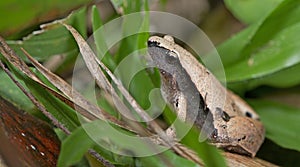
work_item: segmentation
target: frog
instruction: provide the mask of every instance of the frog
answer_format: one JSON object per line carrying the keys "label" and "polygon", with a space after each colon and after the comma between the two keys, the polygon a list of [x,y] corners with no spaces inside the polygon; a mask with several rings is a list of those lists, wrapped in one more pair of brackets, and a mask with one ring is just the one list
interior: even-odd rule
{"label": "frog", "polygon": [[[172,107],[180,120],[192,124],[201,131],[199,138],[207,138],[208,142],[223,150],[249,156],[254,157],[265,139],[265,129],[258,114],[240,97],[230,90],[224,87],[220,81],[203,65],[188,51],[179,45],[175,43],[174,38],[166,34],[164,37],[152,36],[148,39],[148,51],[151,61],[159,70],[161,82],[161,93],[166,102]],[[168,134],[176,134],[176,129],[170,127]]]}

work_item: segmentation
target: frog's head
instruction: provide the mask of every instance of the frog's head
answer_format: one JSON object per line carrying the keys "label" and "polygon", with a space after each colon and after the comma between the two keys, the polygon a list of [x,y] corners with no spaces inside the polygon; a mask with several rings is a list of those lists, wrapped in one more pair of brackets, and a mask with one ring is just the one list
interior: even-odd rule
{"label": "frog's head", "polygon": [[[222,138],[222,136],[216,132],[215,136],[216,142],[213,142],[216,146],[232,152],[237,152],[241,154],[245,154],[254,157],[264,140],[265,129],[260,121],[248,117],[238,116],[234,116],[236,117],[231,117],[227,122],[221,125],[215,130],[219,131],[226,132],[226,138]],[[214,140],[214,137],[212,137],[212,140]]]}

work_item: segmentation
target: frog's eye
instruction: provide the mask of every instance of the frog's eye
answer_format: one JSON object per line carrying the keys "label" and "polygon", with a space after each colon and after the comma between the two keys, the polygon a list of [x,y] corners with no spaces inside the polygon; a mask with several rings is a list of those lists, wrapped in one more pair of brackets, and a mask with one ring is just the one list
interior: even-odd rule
{"label": "frog's eye", "polygon": [[222,116],[221,116],[224,121],[228,122],[230,120],[230,116],[224,111],[222,112]]}
{"label": "frog's eye", "polygon": [[179,106],[179,99],[177,97],[174,104],[177,109]]}

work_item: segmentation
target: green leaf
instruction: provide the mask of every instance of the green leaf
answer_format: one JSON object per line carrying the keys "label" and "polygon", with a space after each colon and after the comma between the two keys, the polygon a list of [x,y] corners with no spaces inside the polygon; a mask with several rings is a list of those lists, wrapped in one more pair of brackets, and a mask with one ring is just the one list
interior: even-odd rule
{"label": "green leaf", "polygon": [[[69,130],[71,131],[73,130],[79,125],[78,116],[74,110],[69,106],[59,99],[57,98],[49,92],[43,87],[35,81],[28,77],[22,72],[18,70],[9,63],[7,63],[7,64],[18,79],[22,80],[25,85],[26,85],[25,89],[27,88],[32,95],[45,107],[47,111]],[[41,75],[34,70],[31,71],[35,72],[36,76],[37,76]],[[41,80],[45,80],[44,76]],[[50,83],[48,82],[44,82],[44,84]],[[53,86],[54,85],[50,84],[49,87]]]}
{"label": "green leaf", "polygon": [[92,7],[92,22],[93,32],[94,32],[103,25],[102,18],[101,20],[100,14],[97,7],[94,5]]}
{"label": "green leaf", "polygon": [[96,51],[97,55],[104,64],[110,69],[114,69],[116,68],[116,64],[114,61],[113,57],[109,52],[109,48],[107,47],[106,40],[103,34],[104,32],[105,34],[105,30],[103,26],[103,23],[100,17],[100,14],[97,7],[95,6],[93,6],[92,11],[92,20],[93,34],[94,40],[96,47]]}
{"label": "green leaf", "polygon": [[[143,32],[148,32],[149,28],[149,13],[147,12],[146,11],[145,15],[142,20],[140,26],[138,26],[139,30],[136,32],[140,32],[140,33],[136,35],[132,41],[134,43],[134,47],[131,48],[134,49],[130,52],[134,52],[131,57],[131,62],[127,61],[126,65],[127,67],[131,66],[133,66],[127,69],[131,69],[132,74],[136,73],[134,77],[131,81],[127,81],[126,83],[130,83],[129,89],[132,94],[137,101],[142,107],[147,108],[150,106],[149,96],[152,90],[155,88],[146,70],[145,62],[142,59],[142,54],[146,54],[146,50],[142,50],[147,47],[146,46],[147,41],[149,37],[149,33],[145,33]],[[123,74],[123,79],[124,78],[126,78],[124,76],[128,76],[128,74]],[[118,72],[124,71],[120,68]],[[128,45],[132,46],[131,44],[127,43]],[[122,62],[123,65],[126,63]],[[121,47],[120,50],[121,52]]]}
{"label": "green leaf", "polygon": [[136,12],[138,12],[142,11],[145,1],[146,0],[134,1],[126,1],[122,0],[125,2],[123,3],[124,9],[124,14],[128,14]]}
{"label": "green leaf", "polygon": [[278,36],[277,34],[281,32],[281,31],[285,31],[285,29],[291,27],[296,24],[300,23],[300,11],[299,4],[300,6],[300,1],[288,0],[286,0],[279,4],[277,8],[273,10],[271,14],[265,19],[259,28],[256,32],[254,36],[252,36],[248,43],[243,50],[241,54],[243,56],[247,58],[251,57],[252,54],[260,50],[260,49],[265,47],[269,42],[273,40],[274,36]]}
{"label": "green leaf", "polygon": [[243,92],[247,90],[252,89],[260,85],[264,84],[281,87],[299,85],[299,80],[297,76],[298,70],[298,65],[300,62],[300,42],[298,34],[300,30],[300,16],[300,8],[296,7],[300,5],[300,1],[296,1],[286,0],[281,3],[264,21],[256,23],[221,45],[218,50],[224,63],[226,78],[221,78],[217,71],[216,75],[222,82],[226,81],[228,86],[236,91]]}
{"label": "green leaf", "polygon": [[248,1],[242,0],[226,0],[224,1],[226,5],[235,16],[243,22],[249,24],[254,23],[262,19],[263,18],[271,11],[281,2],[284,0],[264,0],[262,6],[262,1],[260,0],[246,0]]}
{"label": "green leaf", "polygon": [[52,0],[46,0],[42,1],[36,0],[21,1],[13,0],[6,0],[0,2],[0,16],[8,16],[1,18],[0,30],[0,34],[7,36],[12,35],[11,38],[18,38],[22,36],[25,32],[19,34],[19,32],[27,28],[34,26],[43,22],[48,22],[57,18],[61,17],[69,12],[82,5],[89,3],[92,0],[75,0],[71,1],[59,0],[54,1]]}
{"label": "green leaf", "polygon": [[30,91],[37,100],[44,105],[48,112],[50,112],[61,124],[65,125],[68,130],[72,131],[79,125],[78,116],[75,111],[63,102],[59,100],[59,99],[55,97],[34,81],[26,77],[23,77],[22,79]]}
{"label": "green leaf", "polygon": [[[15,79],[23,86],[26,91],[31,93],[47,110],[51,114],[62,124],[64,124],[68,129],[72,131],[79,124],[77,115],[73,109],[72,109],[63,102],[58,99],[52,95],[41,86],[18,70],[15,69],[11,64],[7,63],[10,68],[12,72],[16,76]],[[28,97],[24,95],[24,94],[16,85],[16,84],[11,81],[12,80],[5,75],[2,77],[8,79],[3,84],[9,84],[9,81],[11,86],[5,88],[15,88],[15,92],[10,90],[11,89],[3,90],[2,89],[1,96],[8,99],[19,106],[26,101],[25,108],[28,104],[32,105],[31,101],[29,101]],[[32,108],[27,110],[34,115],[38,115],[44,118],[40,111],[36,110],[36,108]],[[18,98],[25,98],[19,101]],[[3,71],[0,72],[3,74]]]}
{"label": "green leaf", "polygon": [[[231,65],[236,63],[244,57],[240,56],[240,53],[245,46],[249,41],[249,37],[253,36],[258,28],[260,24],[257,23],[250,26],[228,39],[217,47],[218,52],[223,64],[224,68],[230,67]],[[209,55],[204,57],[207,62],[213,62],[213,57],[215,57],[216,56]],[[217,75],[218,75],[218,73],[214,74]]]}
{"label": "green leaf", "polygon": [[300,31],[300,23],[285,29],[279,33],[266,45],[261,47],[257,52],[252,54],[250,58],[240,61],[236,64],[231,66],[226,69],[227,78],[227,82],[236,82],[259,78],[284,70],[293,66],[300,63],[300,57],[299,53],[300,49],[299,35],[295,35]]}
{"label": "green leaf", "polygon": [[[130,150],[123,150],[128,153],[131,152],[134,154],[135,150],[140,149],[151,149],[147,147],[140,147],[138,142],[134,144],[130,141],[128,141],[124,138],[116,137],[114,133],[108,128],[103,127],[106,123],[102,121],[98,120],[90,123],[84,124],[76,130],[62,142],[61,153],[58,162],[58,166],[62,167],[76,164],[84,155],[88,149],[96,146],[95,142],[105,139],[105,144],[109,147],[109,145],[114,143],[113,147],[117,147],[121,145],[125,146],[127,142],[131,143]],[[159,154],[155,154],[151,156],[136,158],[135,165],[138,166],[167,166],[165,160],[174,165],[189,166],[197,166],[197,164],[178,156],[170,150]],[[100,154],[102,156],[109,161],[114,164],[118,164],[123,166],[129,165],[133,163],[132,158],[118,155],[112,152],[105,150],[105,148],[99,149],[102,147],[96,147],[96,149]],[[76,145],[76,151],[74,151],[74,145]],[[106,130],[105,134],[103,134],[103,130]],[[113,151],[116,148],[112,148]]]}
{"label": "green leaf", "polygon": [[[90,148],[95,144],[93,140],[86,134],[85,130],[81,127],[73,131],[71,135],[66,138],[62,143],[61,150],[58,161],[57,166],[60,167],[65,167],[73,165],[80,161],[89,148]],[[74,151],[74,146],[76,146],[76,151]]]}
{"label": "green leaf", "polygon": [[[83,156],[89,148],[96,146],[96,143],[102,143],[99,145],[102,149],[97,148],[97,149],[101,156],[108,160],[112,163],[116,164],[129,165],[127,163],[133,163],[130,157],[127,158],[114,154],[114,151],[120,152],[124,151],[124,153],[132,151],[133,155],[138,149],[138,152],[147,152],[148,147],[142,142],[140,140],[131,138],[129,132],[122,131],[128,134],[124,134],[116,131],[116,129],[104,121],[99,120],[84,124],[72,133],[69,137],[64,140],[62,144],[61,151],[58,162],[58,166],[69,166],[74,164],[78,162]],[[74,145],[78,146],[79,149],[74,150]],[[105,148],[101,147],[105,144]]]}
{"label": "green leaf", "polygon": [[294,86],[299,84],[300,83],[300,79],[298,76],[298,74],[300,70],[300,63],[295,65],[277,72],[267,75],[260,77],[238,82],[235,82],[227,83],[227,86],[231,89],[235,90],[236,92],[243,93],[247,90],[250,90],[257,87],[261,85],[266,85],[279,88],[286,88]]}
{"label": "green leaf", "polygon": [[[55,55],[67,55],[66,61],[71,59],[78,54],[77,46],[73,38],[66,29],[59,25],[52,23],[45,27],[41,33],[33,34],[26,38],[22,41],[7,41],[12,48],[16,51],[18,55],[24,58],[23,52],[20,50],[20,46],[24,48],[39,61],[43,61]],[[2,87],[1,85],[0,95],[4,97],[17,106],[23,109],[32,113],[33,104],[25,96],[23,92],[18,89],[15,85],[5,74],[1,73],[3,80],[1,81]],[[84,8],[73,13],[66,21],[81,30],[81,34],[86,35],[85,22],[86,12],[85,8]],[[66,68],[66,64],[62,64],[63,68]]]}
{"label": "green leaf", "polygon": [[[160,167],[167,167],[168,165],[175,166],[194,167],[198,167],[199,165],[186,159],[179,156],[175,154],[170,150],[169,150],[160,154],[147,157],[141,157],[137,159],[136,158],[135,165],[137,167],[151,166]],[[168,162],[169,164],[165,163]]]}
{"label": "green leaf", "polygon": [[[149,32],[148,34],[149,30],[150,24],[149,7],[148,2],[149,1],[145,0],[144,5],[145,14],[144,17],[143,21],[140,27],[140,30],[137,32],[142,32],[142,33],[138,35],[137,41],[138,45],[138,48],[143,48],[147,47],[146,44],[149,37]],[[145,50],[144,53],[146,52]]]}
{"label": "green leaf", "polygon": [[182,122],[176,118],[175,112],[170,111],[172,110],[167,109],[164,113],[167,119],[167,120],[172,122],[176,129],[176,134],[179,139],[183,138],[182,139],[181,142],[189,148],[195,151],[198,155],[203,161],[206,166],[222,167],[226,165],[225,161],[219,150],[214,146],[210,145],[205,141],[199,141],[199,139],[200,135],[199,130],[192,126]]}
{"label": "green leaf", "polygon": [[[146,12],[146,17],[141,13],[136,13],[124,16],[121,21],[124,21],[117,24],[123,26],[118,29],[121,32],[116,32],[115,34],[120,33],[122,41],[120,43],[117,54],[114,56],[117,66],[114,72],[116,76],[122,80],[124,86],[129,90],[132,95],[143,108],[147,108],[150,106],[149,95],[151,91],[155,88],[153,85],[148,73],[144,70],[148,67],[146,67],[143,54],[145,53],[146,45],[149,34],[148,35],[149,23],[149,18]],[[131,5],[136,4],[134,2],[130,2]],[[114,37],[109,37],[105,34],[107,38],[112,38]],[[147,6],[144,7],[147,9]]]}
{"label": "green leaf", "polygon": [[[197,130],[194,128],[192,128],[183,139],[182,142],[190,148],[192,148],[197,154],[198,152],[198,156],[202,159],[206,166],[221,167],[227,166],[224,159],[222,155],[220,154],[220,150],[219,150],[214,146],[210,145],[205,141],[200,142],[198,139],[199,139],[199,130]],[[180,128],[187,126],[185,125],[180,125],[179,124]]]}
{"label": "green leaf", "polygon": [[[30,112],[34,107],[34,106],[30,100],[28,98],[16,85],[7,75],[4,71],[0,71],[0,76],[1,80],[0,85],[0,96],[7,100],[13,104],[20,109]],[[18,79],[17,79],[22,85],[26,87],[23,81]]]}
{"label": "green leaf", "polygon": [[[74,56],[78,54],[77,50],[77,46],[75,41],[68,31],[61,25],[54,22],[55,23],[46,24],[42,30],[33,33],[27,37],[22,41],[6,41],[16,52],[20,56],[25,59],[23,52],[19,49],[22,47],[28,52],[36,59],[40,61],[43,61],[50,58],[51,56],[58,55],[62,55],[72,53],[74,53],[70,56]],[[73,26],[78,29],[81,34],[86,37],[86,19],[85,21],[86,13],[86,9],[84,8],[75,12],[67,19],[67,23]]]}
{"label": "green leaf", "polygon": [[295,107],[290,106],[276,102],[274,102],[263,100],[251,100],[250,103],[259,114],[264,125],[266,129],[266,137],[273,141],[282,147],[300,151],[300,128],[299,124],[300,116],[300,109]]}

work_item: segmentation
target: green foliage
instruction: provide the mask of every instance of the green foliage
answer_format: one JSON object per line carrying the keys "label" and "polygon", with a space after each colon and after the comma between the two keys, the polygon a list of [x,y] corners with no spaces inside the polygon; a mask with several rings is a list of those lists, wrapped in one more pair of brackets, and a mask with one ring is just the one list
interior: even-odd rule
{"label": "green foliage", "polygon": [[[300,30],[300,15],[299,1],[285,0],[277,5],[263,20],[257,20],[250,26],[230,39],[226,41],[217,48],[224,64],[226,76],[222,81],[226,80],[227,86],[242,94],[248,91],[257,91],[253,89],[265,85],[275,87],[272,89],[281,88],[288,88],[294,86],[299,86],[300,81],[299,77],[300,67],[300,39],[298,34]],[[267,101],[262,101],[258,100],[251,103],[260,116],[266,128],[267,137],[282,147],[297,150],[299,151],[299,137],[298,133],[299,129],[299,108],[294,107]]]}
{"label": "green foliage", "polygon": [[[18,41],[7,41],[8,44],[15,50],[17,54],[21,56],[25,59],[23,52],[19,49],[22,47],[28,52],[36,59],[40,61],[44,61],[55,55],[63,55],[74,56],[78,53],[77,46],[75,41],[71,35],[62,25],[54,23],[50,23],[43,26],[42,30],[37,31],[31,34],[25,38],[21,41],[17,40]],[[66,19],[67,23],[77,28],[80,33],[86,38],[86,19],[85,21],[86,15],[86,10],[87,9],[83,8],[76,12]]]}
{"label": "green foliage", "polygon": [[[144,157],[140,158],[135,161],[135,166],[140,167],[147,166],[166,167],[169,165],[176,166],[194,167],[198,167],[199,165],[192,162],[175,154],[170,150],[167,151],[162,153],[155,156]],[[162,157],[163,158],[169,161],[169,164],[166,164],[168,163],[162,161]]]}
{"label": "green foliage", "polygon": [[[31,102],[27,97],[27,96],[23,94],[23,93],[13,82],[7,75],[4,71],[0,71],[0,76],[1,80],[0,85],[0,91],[1,97],[5,98],[8,101],[12,102],[15,106],[28,112],[32,111],[34,107],[34,106]],[[22,80],[18,80],[21,84],[25,86],[24,82]]]}
{"label": "green foliage", "polygon": [[25,1],[11,0],[0,1],[0,13],[1,19],[0,30],[0,34],[8,36],[10,35],[10,38],[18,38],[23,36],[20,36],[25,34],[23,33],[28,33],[28,30],[32,30],[31,26],[35,26],[42,23],[52,21],[48,19],[54,19],[64,14],[69,11],[85,4],[89,3],[92,0],[75,0],[71,1],[59,0],[46,0],[42,1],[36,0]]}
{"label": "green foliage", "polygon": [[263,123],[267,130],[266,133],[267,138],[271,139],[271,140],[285,148],[287,148],[295,150],[300,151],[300,142],[299,144],[300,136],[299,132],[300,128],[299,124],[300,116],[299,108],[294,107],[283,104],[265,100],[254,100],[249,102],[258,113],[261,117]]}
{"label": "green foliage", "polygon": [[[266,85],[274,87],[273,89],[299,86],[300,80],[299,74],[300,70],[300,39],[299,35],[300,29],[300,1],[290,0],[269,0],[265,2],[257,1],[236,1],[226,0],[226,4],[236,17],[250,25],[223,43],[217,48],[225,69],[226,78],[220,78],[222,71],[216,71],[216,75],[232,89],[242,95],[248,91],[256,91],[255,88]],[[109,52],[108,48],[112,47],[108,43],[106,34],[98,30],[105,24],[101,18],[96,7],[92,7],[91,19],[94,36],[94,43],[96,47],[96,53],[103,59],[101,59],[122,81],[142,107],[147,109],[151,105],[148,97],[150,93],[158,84],[159,76],[143,69],[129,81],[125,80],[137,66],[145,63],[137,56],[145,53],[146,43],[149,36],[148,32],[149,28],[148,1],[136,1],[110,0],[114,7],[119,12],[114,17],[141,11],[146,11],[143,16],[139,16],[134,20],[129,20],[122,25],[122,34],[132,31],[139,32],[139,34],[126,36],[120,41],[113,44],[114,52]],[[98,131],[92,129],[99,129],[97,122],[80,125],[75,111],[44,90],[30,79],[25,77],[17,71],[13,71],[21,83],[35,95],[38,100],[63,124],[74,132],[63,140],[61,154],[59,158],[59,166],[69,166],[78,163],[84,156],[88,149],[93,148],[102,156],[112,163],[118,166],[168,166],[161,159],[165,159],[175,166],[197,166],[196,164],[175,154],[171,151],[167,151],[160,154],[146,157],[134,158],[119,155],[98,146],[93,139],[102,138]],[[77,45],[73,38],[67,30],[59,24],[52,23],[47,25],[38,33],[34,33],[20,41],[7,41],[17,54],[26,60],[21,52],[20,47],[24,48],[36,59],[43,62],[56,55],[66,55],[66,61],[61,62],[61,71],[73,63],[78,53]],[[259,114],[266,128],[267,137],[282,147],[300,151],[299,123],[300,117],[298,108],[259,99],[249,102]],[[183,139],[183,143],[195,150],[204,161],[207,166],[221,166],[225,164],[217,149],[205,143],[198,143],[198,132],[192,129]],[[1,70],[0,95],[27,111],[32,111],[33,105]],[[8,10],[0,10],[0,15],[10,15],[11,19],[3,19],[0,28],[0,32],[13,27],[17,27],[34,18],[34,10],[28,10],[34,5],[27,2],[24,6],[24,14],[20,15]],[[67,22],[80,32],[83,37],[87,37],[87,17],[86,9],[82,8],[67,18]],[[111,113],[117,113],[106,99],[100,99],[99,105]],[[67,3],[58,1],[53,3],[66,5],[70,8],[74,6]],[[8,1],[4,1],[0,3],[2,8],[8,5]],[[80,4],[88,1],[81,0],[71,3]],[[22,32],[11,37],[13,38],[24,35]],[[87,134],[85,129],[90,129],[92,133]],[[33,1],[38,7],[41,2]],[[184,127],[185,125],[180,123],[176,126]],[[128,62],[128,55],[133,55]]]}
{"label": "green foliage", "polygon": [[226,5],[236,17],[245,23],[249,24],[254,23],[262,19],[271,11],[281,2],[284,0],[263,0],[265,1],[257,0],[226,0],[224,1]]}
{"label": "green foliage", "polygon": [[[96,51],[101,59],[123,82],[125,86],[129,86],[130,93],[132,94],[142,107],[147,108],[149,107],[149,101],[148,97],[150,92],[155,88],[151,80],[159,80],[158,76],[154,79],[149,77],[149,73],[143,69],[144,65],[137,53],[144,54],[145,50],[140,50],[146,47],[146,42],[149,36],[148,32],[149,24],[148,12],[146,12],[144,16],[134,15],[135,19],[126,19],[126,15],[124,18],[125,22],[123,22],[122,28],[124,36],[118,45],[118,50],[115,55],[111,55],[111,53],[107,52],[109,47],[108,43],[112,45],[107,41],[110,37],[106,33],[107,27],[100,27],[104,25],[104,22],[100,19],[98,10],[93,6],[92,15],[94,37],[94,41],[96,45]],[[88,148],[95,146],[95,142],[103,136],[103,132],[94,131],[101,128],[96,128],[94,123],[83,125],[71,135],[63,142],[59,164],[60,165],[65,166],[73,164],[79,161],[81,157],[85,154]],[[196,166],[196,164],[182,158],[170,151],[169,151],[156,155],[140,158],[136,158],[135,163],[136,166],[154,165],[167,166],[163,161],[169,161],[172,165]],[[202,143],[203,146],[197,148],[198,141],[188,145],[192,148],[200,149],[200,154],[208,166],[224,166],[224,161],[214,147],[209,147],[206,143]],[[116,156],[120,158],[120,156],[112,152],[103,152],[103,149],[97,150],[113,164],[126,165],[126,163],[115,160]],[[128,4],[123,4],[123,6],[128,5],[124,13],[131,13],[142,9],[142,3],[131,2]],[[140,141],[136,141],[132,145],[132,141],[128,141],[130,146],[135,148],[127,149],[134,152],[141,148],[147,152],[147,146],[137,146]],[[78,145],[82,145],[81,149],[74,152],[71,151],[74,144]],[[121,137],[117,137],[118,140],[111,143],[116,143],[123,144],[127,142],[123,137],[121,143],[119,141]],[[192,141],[195,136],[194,135],[186,137],[187,141]],[[135,72],[137,67],[141,69],[136,75],[130,71]],[[136,34],[127,36],[126,35],[132,32],[141,32]],[[128,75],[133,75],[133,78],[129,77],[131,80],[127,82]],[[112,132],[105,135],[107,137],[114,134]],[[114,140],[112,135],[109,139]],[[104,100],[100,105],[104,103],[107,104]],[[94,140],[82,138],[92,138]],[[143,7],[147,10],[148,6]],[[85,135],[88,130],[89,134]],[[120,32],[115,32],[113,33],[117,34]],[[211,152],[208,154],[205,152]],[[157,158],[161,156],[163,158]],[[131,161],[125,161],[131,163]],[[161,159],[166,158],[165,160]]]}
{"label": "green foliage", "polygon": [[296,71],[299,69],[300,58],[299,53],[299,36],[297,35],[300,29],[299,23],[300,19],[299,14],[300,14],[299,1],[288,0],[281,3],[262,21],[258,21],[232,38],[217,47],[225,68],[226,78],[220,79],[227,82],[229,87],[239,92],[245,92],[261,85],[268,85],[278,87],[288,87],[297,85],[300,81]]}
{"label": "green foliage", "polygon": [[[106,148],[99,150],[102,156],[111,162],[112,164],[124,166],[131,166],[135,163],[135,166],[168,166],[169,164],[176,165],[180,165],[192,167],[197,166],[196,164],[179,156],[175,154],[171,151],[165,151],[159,154],[152,155],[138,158],[134,161],[131,157],[123,156],[109,152],[113,150],[118,152],[127,151],[132,151],[132,155],[136,151],[148,153],[147,149],[152,150],[147,147],[153,147],[153,145],[150,145],[139,140],[134,140],[130,138],[123,136],[125,134],[119,134],[112,132],[106,122],[98,120],[93,122],[89,123],[83,125],[71,134],[67,139],[62,142],[62,148],[59,161],[58,162],[58,166],[63,167],[72,165],[79,161],[89,148],[96,146],[96,142],[102,143]],[[74,151],[74,145],[78,146],[78,150]],[[108,138],[111,140],[108,143],[106,140],[104,140]],[[107,148],[111,148],[110,151],[106,150]],[[124,148],[132,148],[129,150]],[[120,143],[120,139],[122,140]]]}
{"label": "green foliage", "polygon": [[[188,124],[184,123],[178,119],[177,119],[176,115],[171,109],[167,108],[166,108],[164,112],[164,115],[169,123],[172,123],[176,129],[176,133],[177,137],[182,138],[181,142],[189,148],[195,151],[201,159],[202,159],[206,166],[220,167],[227,166],[224,164],[226,164],[224,159],[220,154],[220,150],[219,150],[215,147],[209,144],[205,141],[200,141],[199,137],[200,135],[199,130],[195,128]],[[189,131],[186,130],[188,129]]]}
{"label": "green foliage", "polygon": [[79,124],[78,118],[76,112],[68,106],[66,104],[55,97],[48,92],[41,86],[34,81],[30,80],[32,79],[26,78],[25,77],[21,79],[26,83],[26,85],[31,92],[45,107],[56,119],[64,125],[71,131],[73,131]]}
{"label": "green foliage", "polygon": [[[77,46],[75,41],[69,32],[61,26],[54,24],[49,27],[44,29],[41,33],[37,34],[33,34],[29,36],[29,37],[22,41],[6,41],[14,50],[17,54],[26,60],[25,57],[20,49],[22,47],[28,52],[35,58],[40,61],[43,61],[48,59],[55,55],[66,55],[69,59],[72,57],[77,56],[78,52]],[[27,111],[32,111],[33,105],[25,95],[16,87],[10,79],[6,79],[6,75],[2,70],[0,74],[4,76],[0,83],[4,85],[0,87],[1,96],[5,98],[12,103]],[[86,29],[82,27],[81,23],[85,22],[86,10],[84,8],[73,14],[70,18],[66,19],[68,23],[78,28],[83,36],[86,34]],[[66,66],[66,63],[61,63],[62,66]],[[19,80],[21,82],[23,81]]]}

